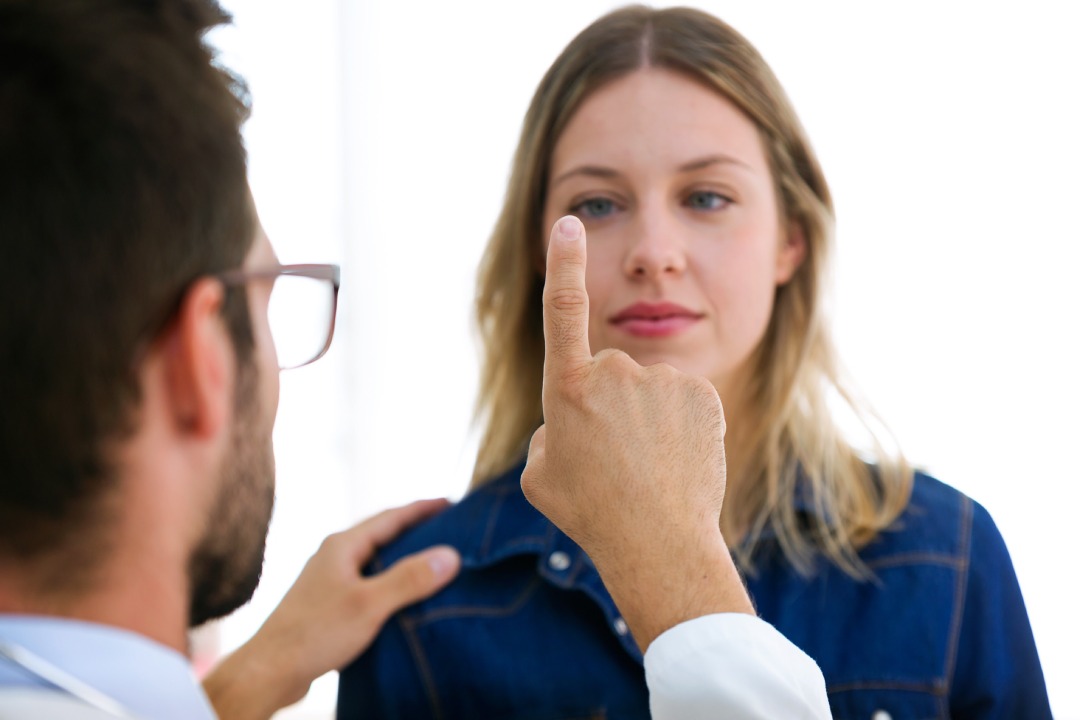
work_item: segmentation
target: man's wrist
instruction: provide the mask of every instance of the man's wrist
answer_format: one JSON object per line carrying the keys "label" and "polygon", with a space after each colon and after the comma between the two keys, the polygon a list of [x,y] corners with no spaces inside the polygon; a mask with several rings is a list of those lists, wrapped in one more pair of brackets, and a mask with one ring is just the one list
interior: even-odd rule
{"label": "man's wrist", "polygon": [[702,616],[719,613],[733,613],[756,614],[734,562],[720,532],[706,532],[704,540],[688,549],[666,553],[629,551],[594,561],[600,575],[643,653],[657,636],[676,625]]}
{"label": "man's wrist", "polygon": [[204,680],[203,688],[221,720],[267,720],[280,709],[296,702],[303,697],[308,688],[297,682],[280,662],[287,654],[277,654],[270,649],[259,647],[257,636],[222,660]]}

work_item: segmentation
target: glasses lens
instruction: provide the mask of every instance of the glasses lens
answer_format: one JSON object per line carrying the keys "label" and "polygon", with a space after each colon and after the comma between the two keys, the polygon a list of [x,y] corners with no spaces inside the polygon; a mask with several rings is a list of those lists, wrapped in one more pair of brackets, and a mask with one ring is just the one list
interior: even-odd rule
{"label": "glasses lens", "polygon": [[324,350],[333,324],[334,299],[332,283],[325,280],[301,276],[281,275],[276,280],[270,297],[269,310],[269,323],[281,369],[294,368],[311,362]]}

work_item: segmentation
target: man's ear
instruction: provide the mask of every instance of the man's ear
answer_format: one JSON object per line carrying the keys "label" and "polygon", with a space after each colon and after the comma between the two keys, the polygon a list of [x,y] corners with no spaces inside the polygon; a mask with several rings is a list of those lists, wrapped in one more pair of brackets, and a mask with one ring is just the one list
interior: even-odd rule
{"label": "man's ear", "polygon": [[221,314],[225,289],[216,279],[204,278],[195,282],[185,293],[166,342],[164,357],[167,369],[168,396],[178,430],[206,439],[218,433],[226,425],[232,406],[235,377],[235,357],[233,345]]}
{"label": "man's ear", "polygon": [[788,221],[786,234],[782,241],[777,255],[776,276],[775,281],[777,286],[783,285],[790,281],[806,257],[807,249],[807,243],[804,231],[801,225],[794,221]]}

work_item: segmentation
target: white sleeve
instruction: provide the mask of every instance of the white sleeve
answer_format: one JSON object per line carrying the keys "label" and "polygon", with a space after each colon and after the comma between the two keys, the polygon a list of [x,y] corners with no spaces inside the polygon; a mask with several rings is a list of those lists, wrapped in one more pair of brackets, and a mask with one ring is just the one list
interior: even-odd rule
{"label": "white sleeve", "polygon": [[737,613],[707,615],[678,625],[661,634],[648,648],[644,661],[653,720],[759,720],[778,718],[797,720],[828,720],[831,716],[822,674],[816,663],[769,624],[754,616]]}

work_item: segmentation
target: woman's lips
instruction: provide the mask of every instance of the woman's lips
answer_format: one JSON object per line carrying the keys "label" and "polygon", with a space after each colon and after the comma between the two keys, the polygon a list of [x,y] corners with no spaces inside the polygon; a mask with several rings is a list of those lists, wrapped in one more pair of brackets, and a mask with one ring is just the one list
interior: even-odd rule
{"label": "woman's lips", "polygon": [[704,316],[674,303],[635,303],[621,311],[611,318],[610,323],[622,331],[638,337],[666,337],[680,333],[698,322]]}

